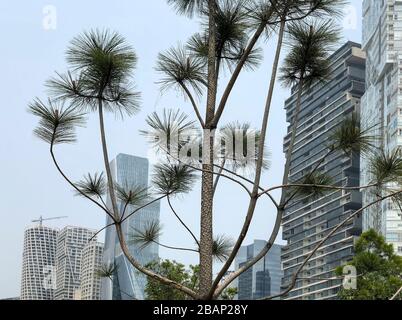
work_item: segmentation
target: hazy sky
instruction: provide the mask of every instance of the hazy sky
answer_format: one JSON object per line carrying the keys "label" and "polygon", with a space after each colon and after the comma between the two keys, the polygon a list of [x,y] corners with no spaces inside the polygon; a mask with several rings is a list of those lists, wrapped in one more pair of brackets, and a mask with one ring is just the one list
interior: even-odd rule
{"label": "hazy sky", "polygon": [[[144,118],[153,111],[160,111],[164,108],[179,108],[191,115],[192,110],[179,93],[172,92],[161,94],[156,83],[159,76],[154,70],[156,58],[159,52],[188,39],[198,28],[198,23],[176,15],[164,0],[141,1],[123,0],[48,1],[4,0],[0,2],[1,57],[0,64],[1,115],[0,120],[0,271],[0,298],[18,296],[20,289],[20,279],[24,229],[31,224],[31,220],[39,217],[68,216],[68,219],[56,220],[45,224],[60,228],[66,225],[77,225],[95,229],[101,228],[104,224],[105,217],[87,201],[77,198],[58,174],[50,161],[48,146],[31,135],[37,120],[26,112],[28,103],[35,97],[47,98],[43,84],[55,71],[64,72],[66,68],[64,52],[70,40],[85,29],[106,27],[120,32],[135,49],[139,58],[139,62],[135,77],[138,88],[142,93],[142,111],[134,117],[123,121],[117,120],[112,116],[107,116],[107,132],[111,159],[121,152],[146,157],[148,153],[148,145],[138,131],[145,128]],[[241,74],[221,123],[239,120],[259,128],[268,85],[275,40],[259,43],[265,49],[265,61],[256,72]],[[74,145],[57,147],[56,154],[66,173],[74,180],[79,180],[84,173],[103,171],[98,126],[95,115],[90,115],[86,128],[79,131],[79,142]],[[229,182],[224,182],[220,185],[215,207],[215,234],[224,233],[236,238],[242,225],[247,205],[247,197],[239,187]],[[267,145],[271,152],[271,169],[264,174],[262,186],[272,186],[281,182],[284,159],[282,152],[282,143],[286,128],[283,104],[289,93],[277,83],[269,126]],[[255,239],[266,239],[270,233],[275,212],[268,201],[260,201],[246,244]],[[161,220],[165,228],[161,242],[171,245],[192,246],[192,240],[173,219],[167,205],[163,203],[161,209]],[[198,235],[199,200],[199,187],[193,193],[174,201],[177,210]],[[344,40],[361,41],[361,0],[352,0],[344,26]],[[187,263],[197,263],[197,256],[161,250],[161,256]],[[55,13],[56,21],[46,18]],[[223,85],[229,73],[221,79]]]}

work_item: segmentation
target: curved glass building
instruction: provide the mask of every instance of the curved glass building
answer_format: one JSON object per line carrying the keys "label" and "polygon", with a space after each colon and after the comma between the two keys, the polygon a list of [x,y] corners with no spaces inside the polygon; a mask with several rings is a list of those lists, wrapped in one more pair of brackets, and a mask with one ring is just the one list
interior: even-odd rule
{"label": "curved glass building", "polygon": [[[106,230],[105,243],[103,262],[107,265],[113,264],[116,266],[115,273],[111,280],[106,278],[102,280],[101,298],[104,300],[118,300],[145,299],[144,293],[146,282],[146,276],[136,270],[127,260],[121,250],[115,229],[111,227]],[[115,182],[121,186],[139,186],[144,188],[148,186],[148,175],[149,161],[147,159],[125,154],[119,154],[111,163],[112,174]],[[127,240],[135,233],[135,230],[142,230],[149,222],[159,221],[160,207],[160,203],[156,202],[140,210],[123,224],[123,229]],[[132,255],[143,265],[159,259],[159,249],[157,244],[152,244],[143,249],[137,246],[129,243],[129,247]],[[133,206],[128,206],[127,213],[134,211],[137,208]],[[121,213],[124,207],[124,203],[117,203]],[[108,217],[106,223],[110,224],[112,220]],[[107,206],[111,205],[110,199],[107,199]]]}

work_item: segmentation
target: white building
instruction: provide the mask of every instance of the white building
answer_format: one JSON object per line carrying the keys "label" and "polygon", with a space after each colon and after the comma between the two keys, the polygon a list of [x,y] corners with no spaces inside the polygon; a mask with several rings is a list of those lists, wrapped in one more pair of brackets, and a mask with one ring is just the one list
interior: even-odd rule
{"label": "white building", "polygon": [[58,230],[40,225],[39,226],[31,227],[25,230],[24,239],[21,290],[21,300],[52,300],[54,297],[55,285],[55,269],[56,243]]}
{"label": "white building", "polygon": [[[366,78],[366,93],[362,99],[361,118],[362,129],[367,129],[376,126],[372,133],[382,137],[376,144],[386,152],[393,152],[402,145],[402,0],[363,0],[363,49],[367,55]],[[401,211],[393,202],[387,200],[366,210],[363,216],[363,226],[365,230],[373,228],[382,233],[386,238],[388,242],[393,244],[396,252],[402,255],[402,226]],[[370,165],[368,159],[363,155],[361,161],[361,185],[368,185],[372,178],[369,173]],[[366,190],[363,194],[363,207],[375,199],[375,193]]]}
{"label": "white building", "polygon": [[81,259],[83,248],[88,244],[90,239],[95,235],[95,231],[80,227],[72,227],[68,226],[60,231],[57,238],[56,259],[56,267],[57,287],[55,293],[55,300],[72,300],[76,297],[76,293],[80,288]]}
{"label": "white building", "polygon": [[95,272],[100,269],[102,265],[103,248],[104,248],[103,244],[95,241],[91,241],[90,243],[85,246],[82,252],[81,265],[80,279],[81,283],[80,288],[80,300],[100,300],[101,288],[101,280]]}

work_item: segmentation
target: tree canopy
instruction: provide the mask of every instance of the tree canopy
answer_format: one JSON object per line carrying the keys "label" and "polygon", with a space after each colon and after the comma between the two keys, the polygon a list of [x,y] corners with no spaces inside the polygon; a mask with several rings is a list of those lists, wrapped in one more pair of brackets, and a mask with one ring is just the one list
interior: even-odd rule
{"label": "tree canopy", "polygon": [[[348,265],[353,266],[357,269],[357,289],[342,289],[338,295],[340,299],[347,300],[389,300],[402,286],[402,257],[395,254],[392,244],[387,244],[385,238],[373,230],[369,230],[361,235],[355,245],[355,255],[353,259]],[[343,267],[337,269],[337,275],[342,275],[343,271]],[[402,299],[401,295],[396,299]]]}

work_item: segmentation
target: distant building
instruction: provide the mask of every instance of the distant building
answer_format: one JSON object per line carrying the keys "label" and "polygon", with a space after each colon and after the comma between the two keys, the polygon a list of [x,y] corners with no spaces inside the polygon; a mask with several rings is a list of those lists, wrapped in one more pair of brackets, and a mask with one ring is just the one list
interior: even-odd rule
{"label": "distant building", "polygon": [[103,244],[95,241],[92,241],[84,247],[82,251],[81,265],[80,276],[80,300],[100,300],[101,279],[99,277],[96,273],[102,266]]}
{"label": "distant building", "polygon": [[[296,130],[296,139],[290,160],[289,183],[300,182],[315,169],[319,173],[324,173],[332,178],[333,184],[346,187],[359,187],[360,154],[355,153],[351,156],[337,150],[328,155],[328,149],[333,132],[347,119],[360,114],[360,100],[365,90],[365,55],[359,43],[347,42],[329,57],[332,72],[328,81],[314,82],[310,88],[302,93],[298,128],[293,128],[297,95],[297,87],[293,88],[291,97],[285,101],[287,120],[290,124],[284,142],[284,152],[287,154],[292,132]],[[358,190],[332,190],[317,198],[302,194],[296,196],[288,203],[282,219],[283,231],[283,239],[288,242],[282,251],[282,260],[284,271],[283,290],[287,289],[294,274],[309,254],[325,236],[332,231],[335,226],[362,207],[362,196]],[[306,300],[335,299],[343,280],[334,279],[335,269],[351,260],[353,256],[354,240],[360,235],[362,227],[361,217],[356,217],[341,228],[319,249],[302,270],[294,288],[285,298]]]}
{"label": "distant building", "polygon": [[58,230],[40,225],[39,226],[31,227],[25,230],[24,239],[21,287],[21,300],[50,300],[54,299],[54,294],[56,285],[55,280],[55,273],[56,245]]}
{"label": "distant building", "polygon": [[[283,274],[281,267],[281,261],[280,259],[282,246],[274,244],[266,256],[252,267],[240,275],[235,282],[237,286],[238,293],[237,298],[240,300],[254,300],[280,293],[281,281]],[[256,240],[253,244],[241,247],[236,257],[235,262],[236,270],[237,270],[260,253],[265,246],[267,242],[260,240]]]}
{"label": "distant building", "polygon": [[[113,264],[117,267],[112,281],[108,279],[102,279],[102,285],[101,294],[102,300],[118,300],[145,299],[144,293],[147,279],[145,275],[136,270],[128,261],[121,250],[115,228],[107,228],[105,238],[105,245],[103,262],[107,265]],[[124,154],[119,154],[111,163],[111,168],[114,181],[124,187],[138,186],[146,188],[148,185],[148,171],[149,163],[147,159]],[[159,221],[160,207],[160,203],[156,202],[140,210],[123,224],[123,230],[127,239],[136,232],[134,229],[143,229],[149,222]],[[159,259],[159,248],[157,244],[152,244],[143,249],[133,244],[129,244],[129,248],[134,257],[143,265]],[[126,210],[128,214],[137,208],[129,205]],[[125,204],[123,203],[118,203],[119,210],[122,212]],[[111,202],[108,196],[107,203],[111,207]],[[107,217],[107,224],[111,223],[110,217]]]}
{"label": "distant building", "polygon": [[76,296],[76,291],[80,289],[81,259],[82,255],[82,251],[89,241],[95,234],[95,231],[80,227],[71,227],[69,226],[62,229],[57,236],[56,261],[56,276],[57,280],[56,283],[55,300],[73,300]]}
{"label": "distant building", "polygon": [[[373,142],[387,153],[392,153],[401,149],[402,145],[402,2],[397,0],[380,1],[376,0],[363,0],[363,49],[367,55],[366,82],[366,92],[362,99],[361,118],[361,125],[363,130],[371,129],[370,134],[380,138]],[[402,223],[400,206],[391,199],[387,199],[366,209],[363,214],[363,230],[375,229],[386,237],[387,242],[393,245],[396,252],[402,256]],[[361,161],[361,185],[370,184],[373,178],[370,173],[370,160],[362,154]],[[363,206],[366,206],[377,199],[377,195],[371,190],[363,190]],[[389,184],[388,186],[397,190],[398,186]]]}

